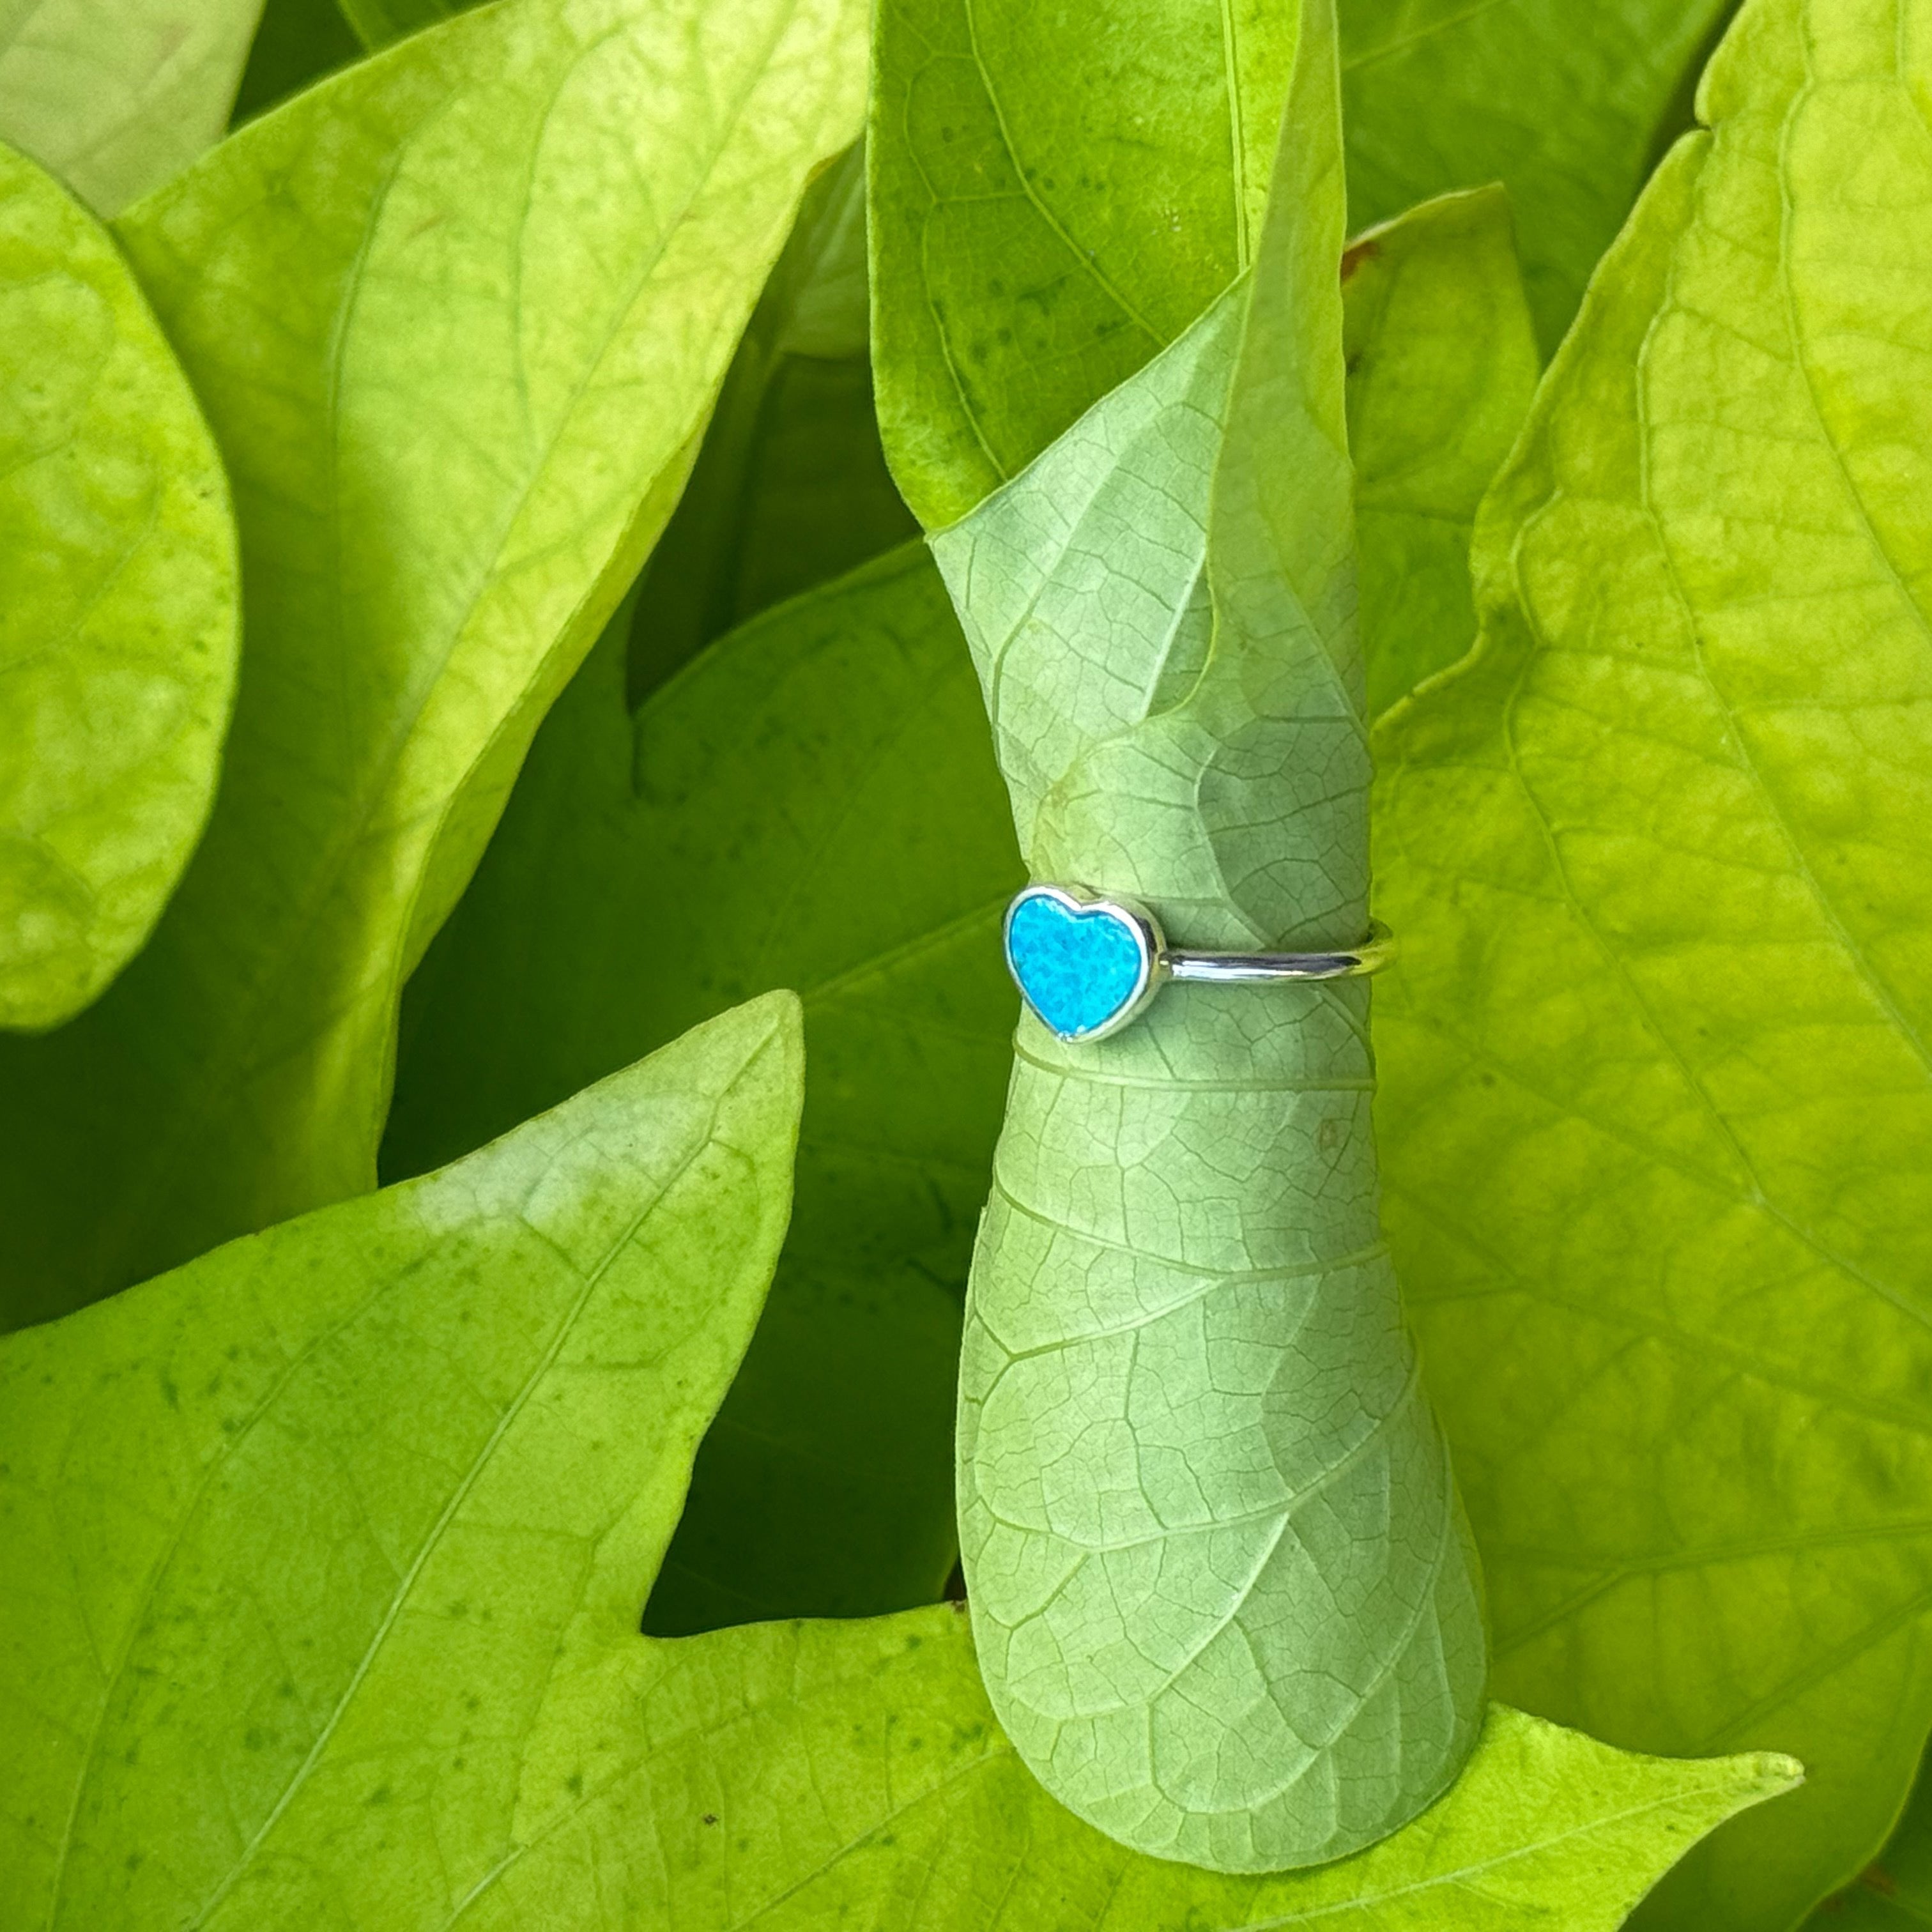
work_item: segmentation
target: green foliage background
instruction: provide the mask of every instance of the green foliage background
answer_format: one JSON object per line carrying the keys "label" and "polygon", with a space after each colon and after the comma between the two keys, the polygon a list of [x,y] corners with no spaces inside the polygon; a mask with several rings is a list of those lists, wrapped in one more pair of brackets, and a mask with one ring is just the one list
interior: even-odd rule
{"label": "green foliage background", "polygon": [[[1928,1840],[1910,1787],[1928,1727],[1924,1246],[1931,1155],[1922,302],[1932,16],[1904,0],[1748,0],[1689,111],[1724,7],[1343,0],[1336,26],[1348,213],[1341,346],[1374,794],[1375,907],[1406,947],[1374,1006],[1385,1221],[1487,1578],[1496,1694],[1474,1757],[1442,1803],[1365,1852],[1298,1875],[1223,1876],[1127,1852],[1042,1790],[995,1723],[955,1608],[952,1399],[972,1233],[991,1174],[1016,1014],[996,929],[1022,866],[966,641],[916,530],[956,523],[1178,343],[1255,256],[1296,34],[1282,12],[1142,0],[1048,14],[1016,0],[885,0],[874,26],[833,0],[222,4],[0,3],[0,1530],[19,1581],[0,1614],[0,1913],[10,1924],[906,1927],[1664,1926],[1748,1929],[1822,1925],[1916,1922]],[[1301,470],[1284,500],[1333,534]]]}

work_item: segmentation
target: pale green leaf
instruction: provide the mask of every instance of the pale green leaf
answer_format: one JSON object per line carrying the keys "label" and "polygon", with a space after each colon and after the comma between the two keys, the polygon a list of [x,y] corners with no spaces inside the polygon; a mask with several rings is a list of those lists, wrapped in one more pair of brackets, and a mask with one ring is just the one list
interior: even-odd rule
{"label": "pale green leaf", "polygon": [[1775,1932],[1872,1856],[1898,1810],[1931,1718],[1932,1225],[1932,440],[1924,406],[1932,11],[1862,0],[1755,0],[1714,62],[1702,98],[1714,128],[1676,149],[1605,267],[1478,532],[1484,643],[1471,665],[1390,718],[1376,827],[1382,910],[1404,950],[1377,1006],[1390,1223],[1486,1558],[1502,1694],[1622,1743],[1685,1753],[1766,1744],[1802,1756],[1810,1782],[1776,1821],[1727,1829],[1664,1889],[1645,1922],[1707,1932]]}
{"label": "pale green leaf", "polygon": [[1090,405],[1179,334],[1247,263],[1265,198],[1294,44],[1294,8],[1241,0],[1121,0],[1105,9],[1042,9],[1030,0],[881,0],[870,136],[875,346],[881,424],[894,472],[911,507],[928,529],[953,522],[1025,466]]}
{"label": "pale green leaf", "polygon": [[110,236],[38,166],[0,146],[0,1026],[38,1029],[64,1021],[96,997],[146,939],[185,866],[211,804],[234,685],[240,600],[236,536],[223,466],[187,381]]}
{"label": "pale green leaf", "polygon": [[1546,350],[1553,349],[1571,318],[1592,270],[1623,221],[1718,28],[1736,2],[1731,0],[1340,0],[1343,80],[1351,215],[1356,224],[1384,220],[1424,197],[1500,180],[1508,188],[1516,212],[1528,295]]}
{"label": "pale green leaf", "polygon": [[1536,383],[1539,362],[1512,244],[1508,202],[1498,190],[1444,196],[1356,240],[1343,257],[1348,433],[1360,558],[1360,622],[1370,710],[1375,716],[1466,650],[1476,632],[1467,555],[1477,505],[1520,430]]}
{"label": "pale green leaf", "polygon": [[372,1185],[399,986],[467,878],[537,724],[638,569],[675,500],[723,371],[814,163],[850,143],[862,77],[865,21],[850,0],[510,0],[360,65],[250,127],[122,224],[122,236],[207,407],[234,482],[248,596],[243,676],[220,800],[196,862],[146,953],[79,1025],[0,1054],[0,1084],[12,1096],[0,1168],[0,1281],[14,1318],[52,1313],[227,1238]]}
{"label": "pale green leaf", "polygon": [[757,1342],[700,1459],[688,1511],[652,1604],[651,1627],[667,1634],[782,1614],[870,1614],[932,1600],[954,1560],[951,1441],[961,1297],[1004,1088],[1016,999],[998,955],[998,918],[1022,878],[970,661],[942,585],[922,548],[901,553],[746,626],[707,652],[632,718],[625,706],[622,640],[607,640],[546,719],[490,852],[410,988],[385,1170],[416,1172],[466,1150],[747,994],[784,985],[802,994],[812,1074],[800,1147],[795,1222]]}
{"label": "pale green leaf", "polygon": [[[1228,1871],[1268,1870],[1339,1858],[1394,1832],[1444,1791],[1475,1741],[1485,1664],[1474,1564],[1378,1226],[1365,985],[1173,987],[1124,1034],[1069,1046],[1025,1017],[967,1305],[959,1424],[961,1541],[976,1634],[994,1708],[1028,1764],[1071,1809],[1140,1850]],[[1341,176],[1331,14],[1306,6],[1277,176],[1253,274],[964,523],[931,539],[973,647],[1030,874],[1143,902],[1180,946],[1324,949],[1358,941],[1367,926],[1368,765],[1342,399]]]}
{"label": "pale green leaf", "polygon": [[[0,1918],[11,1927],[398,1928],[478,1922],[548,1862],[638,1741],[637,1608],[669,1536],[695,1445],[749,1334],[784,1228],[802,1068],[795,1002],[782,994],[739,1009],[447,1172],[241,1240],[99,1306],[0,1342],[0,1500],[10,1578],[0,1610],[0,1695],[9,1748],[0,1762]],[[578,1866],[550,1923],[595,1924],[595,1871]]]}
{"label": "pale green leaf", "polygon": [[226,124],[263,0],[0,0],[0,136],[34,156],[101,213],[112,215],[185,166],[219,138]]}
{"label": "pale green leaf", "polygon": [[738,1010],[445,1172],[245,1240],[98,1307],[0,1342],[0,1518],[16,1567],[0,1609],[0,1702],[12,1748],[0,1761],[0,1908],[9,1924],[439,1932],[541,1926],[610,1932],[866,1924],[884,1932],[1004,1932],[1075,1923],[1106,1932],[1256,1932],[1308,1922],[1405,1932],[1608,1932],[1683,1846],[1729,1814],[1787,1787],[1796,1767],[1768,1756],[1689,1766],[1636,1759],[1502,1709],[1456,1790],[1398,1839],[1317,1874],[1232,1880],[1136,1856],[1076,1822],[1039,1790],[992,1722],[962,1617],[947,1607],[865,1623],[770,1624],[674,1643],[640,1637],[635,1618],[668,1538],[694,1443],[748,1337],[783,1226],[801,1070],[795,1002],[782,995]]}

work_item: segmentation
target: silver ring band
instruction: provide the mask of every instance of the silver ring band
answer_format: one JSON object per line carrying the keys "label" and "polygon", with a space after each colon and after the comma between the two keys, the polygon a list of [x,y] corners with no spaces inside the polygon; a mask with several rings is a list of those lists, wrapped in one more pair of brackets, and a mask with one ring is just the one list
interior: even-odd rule
{"label": "silver ring band", "polygon": [[1324,952],[1298,953],[1262,952],[1245,954],[1164,950],[1161,954],[1168,978],[1179,981],[1226,984],[1276,982],[1316,982],[1373,974],[1392,962],[1396,950],[1393,935],[1380,922],[1374,922],[1366,939],[1356,947]]}

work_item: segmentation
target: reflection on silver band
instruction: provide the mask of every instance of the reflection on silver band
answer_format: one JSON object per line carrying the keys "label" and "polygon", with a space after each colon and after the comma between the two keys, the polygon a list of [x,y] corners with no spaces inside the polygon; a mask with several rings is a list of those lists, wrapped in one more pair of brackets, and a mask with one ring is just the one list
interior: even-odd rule
{"label": "reflection on silver band", "polygon": [[1295,953],[1276,952],[1228,953],[1166,950],[1160,956],[1167,976],[1174,980],[1226,984],[1256,982],[1323,981],[1372,974],[1390,963],[1396,950],[1394,937],[1378,921],[1372,924],[1368,937],[1356,947],[1324,952]]}

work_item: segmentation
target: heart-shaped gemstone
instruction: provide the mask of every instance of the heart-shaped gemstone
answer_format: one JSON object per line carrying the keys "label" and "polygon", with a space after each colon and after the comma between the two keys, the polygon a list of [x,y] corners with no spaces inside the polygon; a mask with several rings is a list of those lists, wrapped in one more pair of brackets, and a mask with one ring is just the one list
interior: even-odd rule
{"label": "heart-shaped gemstone", "polygon": [[1006,919],[1005,942],[1008,965],[1029,1005],[1048,1028],[1065,1041],[1088,1040],[1101,1036],[1131,1018],[1149,988],[1158,943],[1148,922],[1112,902],[1083,903],[1060,888],[1042,885],[1028,887],[1014,900]]}

